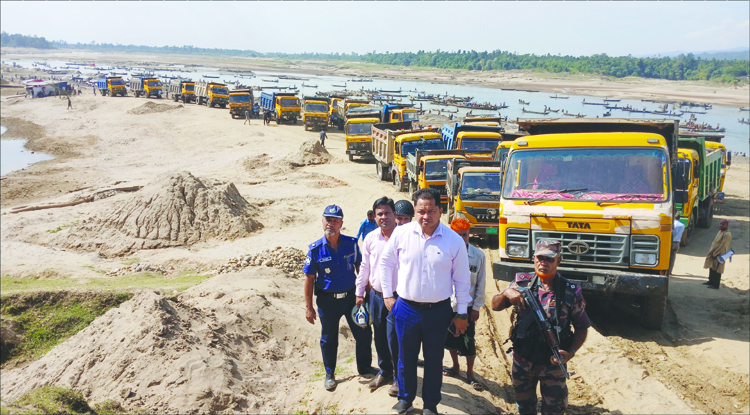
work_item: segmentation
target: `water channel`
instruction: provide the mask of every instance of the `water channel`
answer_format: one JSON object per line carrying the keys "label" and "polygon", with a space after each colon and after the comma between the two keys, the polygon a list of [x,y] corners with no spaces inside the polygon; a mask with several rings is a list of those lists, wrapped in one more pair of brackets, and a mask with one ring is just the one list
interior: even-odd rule
{"label": "water channel", "polygon": [[[3,176],[13,171],[19,170],[27,167],[34,163],[53,158],[44,154],[29,151],[24,146],[27,140],[19,139],[10,139],[8,140],[0,140],[0,176]],[[5,126],[0,126],[0,135],[4,134],[7,130]]]}

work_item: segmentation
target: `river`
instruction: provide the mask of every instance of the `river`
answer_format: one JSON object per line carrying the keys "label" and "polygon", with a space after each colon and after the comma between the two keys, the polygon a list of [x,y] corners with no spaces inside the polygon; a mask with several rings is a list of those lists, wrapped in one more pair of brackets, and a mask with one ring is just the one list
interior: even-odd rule
{"label": "river", "polygon": [[[0,176],[3,176],[11,172],[25,168],[32,164],[40,161],[52,159],[49,155],[28,151],[24,146],[27,140],[19,139],[10,139],[8,140],[0,140]],[[4,134],[7,130],[5,126],[0,126],[0,135]]]}

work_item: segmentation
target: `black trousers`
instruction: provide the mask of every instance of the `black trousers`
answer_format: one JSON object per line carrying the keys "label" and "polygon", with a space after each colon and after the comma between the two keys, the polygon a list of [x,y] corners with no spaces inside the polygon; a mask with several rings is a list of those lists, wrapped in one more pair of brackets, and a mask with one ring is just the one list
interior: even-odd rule
{"label": "black trousers", "polygon": [[708,279],[709,285],[710,285],[716,288],[719,288],[721,279],[721,273],[718,272],[712,269],[709,269],[709,281]]}

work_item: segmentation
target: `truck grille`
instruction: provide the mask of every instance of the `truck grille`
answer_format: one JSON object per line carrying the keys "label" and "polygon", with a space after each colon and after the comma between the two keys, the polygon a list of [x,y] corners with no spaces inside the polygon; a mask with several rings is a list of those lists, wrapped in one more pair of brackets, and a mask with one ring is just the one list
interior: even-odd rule
{"label": "truck grille", "polygon": [[614,266],[629,266],[629,256],[628,235],[581,233],[537,231],[533,231],[534,244],[540,239],[560,240],[562,247],[562,262],[565,263],[609,265]]}
{"label": "truck grille", "polygon": [[447,190],[445,186],[446,185],[429,185],[429,189],[430,188],[437,190],[441,195],[447,195]]}
{"label": "truck grille", "polygon": [[353,142],[351,143],[347,143],[347,149],[351,150],[360,149],[370,149],[371,147],[371,143],[369,142]]}
{"label": "truck grille", "polygon": [[467,213],[477,218],[477,222],[490,222],[497,223],[499,219],[499,208],[489,208],[491,209],[484,208],[480,208],[465,206]]}

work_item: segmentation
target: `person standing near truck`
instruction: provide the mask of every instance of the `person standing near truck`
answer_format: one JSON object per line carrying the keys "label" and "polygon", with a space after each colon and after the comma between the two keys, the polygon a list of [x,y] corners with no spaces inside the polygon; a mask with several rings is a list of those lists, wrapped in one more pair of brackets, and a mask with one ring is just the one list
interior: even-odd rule
{"label": "person standing near truck", "polygon": [[728,229],[728,220],[722,219],[719,224],[719,231],[713,242],[704,262],[704,269],[709,268],[709,280],[703,284],[714,289],[719,289],[721,278],[725,265],[724,261],[719,261],[719,258],[730,250],[730,245],[732,240],[732,236]]}
{"label": "person standing near truck", "polygon": [[245,110],[244,115],[245,113],[245,120],[243,124],[244,125],[246,124],[250,125],[250,109],[249,107]]}
{"label": "person standing near truck", "polygon": [[[537,296],[551,325],[557,328],[561,356],[564,364],[574,357],[575,353],[585,343],[590,322],[585,310],[585,301],[582,295],[581,287],[562,277],[557,270],[561,260],[561,241],[539,240],[535,245],[534,259],[535,273],[516,273],[515,280],[504,291],[494,296],[491,307],[496,312],[512,306],[517,317],[512,329],[510,338],[513,342],[513,356],[512,375],[517,407],[519,414],[536,414],[537,397],[535,392],[539,382],[542,400],[541,414],[560,414],[566,411],[568,400],[568,391],[564,374],[536,325],[533,312],[525,303],[518,289],[531,289]],[[571,334],[571,326],[576,330]]]}
{"label": "person standing near truck", "polygon": [[271,112],[267,110],[264,113],[264,125],[267,126],[270,124],[271,116]]}
{"label": "person standing near truck", "polygon": [[672,241],[670,261],[667,275],[672,275],[672,271],[674,266],[675,261],[677,252],[678,252],[683,233],[685,229],[685,225],[681,223],[679,211],[674,216],[673,226]]}
{"label": "person standing near truck", "polygon": [[323,128],[320,132],[320,141],[322,146],[325,147],[325,140],[327,137],[326,131]]}

